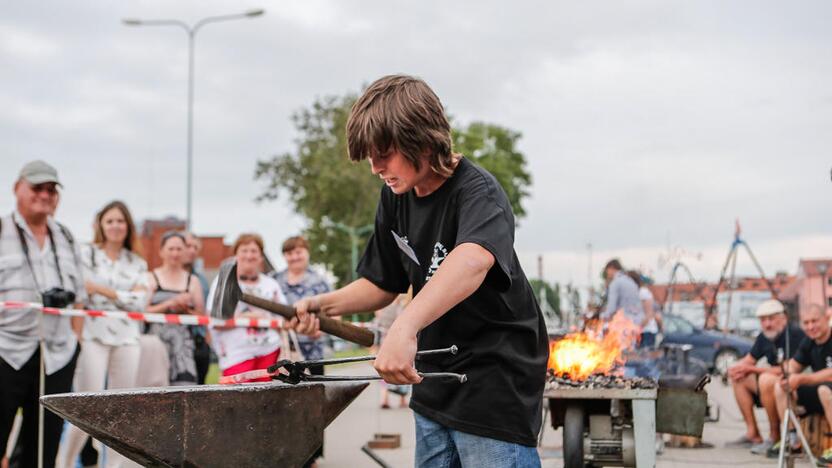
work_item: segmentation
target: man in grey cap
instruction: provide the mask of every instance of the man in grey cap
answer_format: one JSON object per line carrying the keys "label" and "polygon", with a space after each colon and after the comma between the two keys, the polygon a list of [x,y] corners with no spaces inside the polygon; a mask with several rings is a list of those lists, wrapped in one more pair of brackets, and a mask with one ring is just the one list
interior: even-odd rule
{"label": "man in grey cap", "polygon": [[[77,250],[71,232],[52,218],[58,205],[60,183],[56,169],[43,161],[31,161],[24,166],[14,186],[16,210],[0,219],[0,301],[33,302],[60,308],[79,306],[85,302],[86,296]],[[41,314],[37,308],[3,308],[0,304],[0,442],[0,449],[4,449],[16,412],[22,409],[23,423],[19,437],[19,466],[35,467],[38,461],[38,397],[41,390],[41,363],[45,377],[42,390],[47,394],[67,392],[71,390],[78,350],[77,334],[83,321],[71,322],[69,318]],[[43,467],[54,467],[63,421],[47,410],[44,416]]]}

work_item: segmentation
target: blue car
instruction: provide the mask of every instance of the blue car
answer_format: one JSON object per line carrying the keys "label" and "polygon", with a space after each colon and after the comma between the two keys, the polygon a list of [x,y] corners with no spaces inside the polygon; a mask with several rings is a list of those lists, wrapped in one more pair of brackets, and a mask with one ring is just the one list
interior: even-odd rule
{"label": "blue car", "polygon": [[749,352],[753,344],[753,340],[733,334],[699,328],[680,316],[674,315],[663,315],[663,344],[687,344],[692,345],[691,355],[711,366],[711,370],[721,375],[725,375],[726,370],[737,360]]}

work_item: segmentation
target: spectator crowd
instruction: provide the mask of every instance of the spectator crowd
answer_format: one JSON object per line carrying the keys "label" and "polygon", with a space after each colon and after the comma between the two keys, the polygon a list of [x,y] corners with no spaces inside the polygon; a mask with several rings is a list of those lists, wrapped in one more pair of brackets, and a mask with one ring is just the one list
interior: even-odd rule
{"label": "spectator crowd", "polygon": [[[217,283],[210,284],[198,262],[200,239],[190,232],[169,231],[161,237],[159,256],[161,265],[151,270],[142,256],[137,231],[128,206],[119,201],[107,202],[94,217],[92,243],[80,244],[67,227],[56,220],[62,187],[56,168],[43,161],[31,161],[24,166],[13,186],[16,205],[10,214],[0,217],[0,302],[40,303],[54,308],[137,311],[171,314],[208,315],[217,318],[277,318],[282,329],[220,328],[153,323],[108,317],[68,317],[42,314],[37,307],[0,307],[0,448],[4,448],[0,468],[38,466],[38,437],[42,431],[42,467],[75,467],[80,457],[83,466],[99,465],[99,456],[86,433],[38,405],[39,395],[122,388],[205,384],[213,351],[223,376],[268,367],[280,358],[322,359],[323,343],[319,331],[310,336],[297,334],[275,314],[240,302],[235,311],[213,310],[210,304]],[[309,245],[303,237],[291,237],[284,242],[282,249],[288,268],[275,272],[265,257],[263,237],[254,233],[241,234],[232,246],[241,290],[283,304],[331,290],[327,280],[309,267]],[[111,449],[106,454],[106,467],[120,467],[132,463]],[[12,430],[17,414],[23,419],[17,430]],[[321,450],[306,464],[313,467]]]}

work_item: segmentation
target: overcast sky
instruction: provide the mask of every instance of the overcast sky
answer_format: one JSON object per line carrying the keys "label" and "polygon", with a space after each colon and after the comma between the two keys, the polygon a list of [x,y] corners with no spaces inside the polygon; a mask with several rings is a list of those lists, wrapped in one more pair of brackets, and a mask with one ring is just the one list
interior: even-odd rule
{"label": "overcast sky", "polygon": [[[293,1],[256,3],[208,1],[79,2],[5,2],[0,10],[0,187],[0,211],[8,212],[14,205],[11,187],[25,161],[41,157],[58,167],[65,188],[58,216],[82,239],[90,239],[94,211],[116,197],[127,202],[137,219],[185,214],[187,45],[184,31],[171,27],[126,27],[122,18],[177,18],[190,22],[208,16],[266,7],[265,17],[208,25],[197,35],[196,64],[194,227],[199,234],[225,234],[229,241],[245,230],[264,234],[271,257],[278,257],[278,243],[304,226],[284,200],[261,205],[252,202],[261,187],[252,180],[255,161],[293,149],[296,135],[289,116],[322,96],[359,91],[362,85],[388,73],[420,75],[434,88],[458,123],[484,119],[523,132],[519,143],[535,180],[514,245],[530,278],[537,275],[536,255],[543,254],[546,279],[586,284],[591,242],[593,277],[612,255],[664,278],[670,266],[658,262],[669,249],[682,253],[696,275],[716,280],[731,241],[735,218],[740,218],[745,236],[767,271],[795,271],[800,257],[832,256],[832,186],[830,182],[832,121],[832,5],[828,2],[725,1],[491,2]],[[751,261],[740,256],[739,271],[751,273]]]}

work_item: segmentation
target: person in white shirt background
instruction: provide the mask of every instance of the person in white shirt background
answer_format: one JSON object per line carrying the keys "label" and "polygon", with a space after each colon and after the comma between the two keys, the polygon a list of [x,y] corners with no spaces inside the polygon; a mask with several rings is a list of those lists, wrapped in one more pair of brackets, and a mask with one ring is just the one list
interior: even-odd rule
{"label": "person in white shirt background", "polygon": [[[138,237],[129,209],[121,201],[113,201],[104,206],[96,215],[94,223],[94,242],[81,247],[81,259],[90,308],[98,310],[115,310],[138,311],[144,308],[147,298],[145,280],[148,265],[140,255]],[[140,357],[139,337],[140,333],[139,322],[124,319],[101,317],[85,317],[80,353],[74,379],[74,391],[99,391],[105,388],[113,389],[135,387]],[[76,459],[88,437],[86,433],[71,424],[58,454],[58,467],[74,468]],[[125,457],[112,450],[108,453],[106,467],[111,468],[122,466]]]}
{"label": "person in white shirt background", "polygon": [[[281,345],[285,344],[278,330],[254,328],[215,328],[210,331],[211,337],[211,344],[218,357],[219,366],[223,376],[229,376],[252,370],[264,369],[275,363],[281,355]],[[257,234],[246,233],[240,235],[233,245],[233,249],[237,264],[237,279],[242,291],[274,302],[286,304],[286,298],[277,281],[263,273],[264,257],[263,253],[264,245],[262,237]],[[233,314],[212,309],[213,298],[216,293],[217,280],[212,283],[207,302],[211,317],[226,319],[233,318],[250,318],[281,319],[278,315],[239,301]],[[251,381],[269,381],[268,377]]]}

